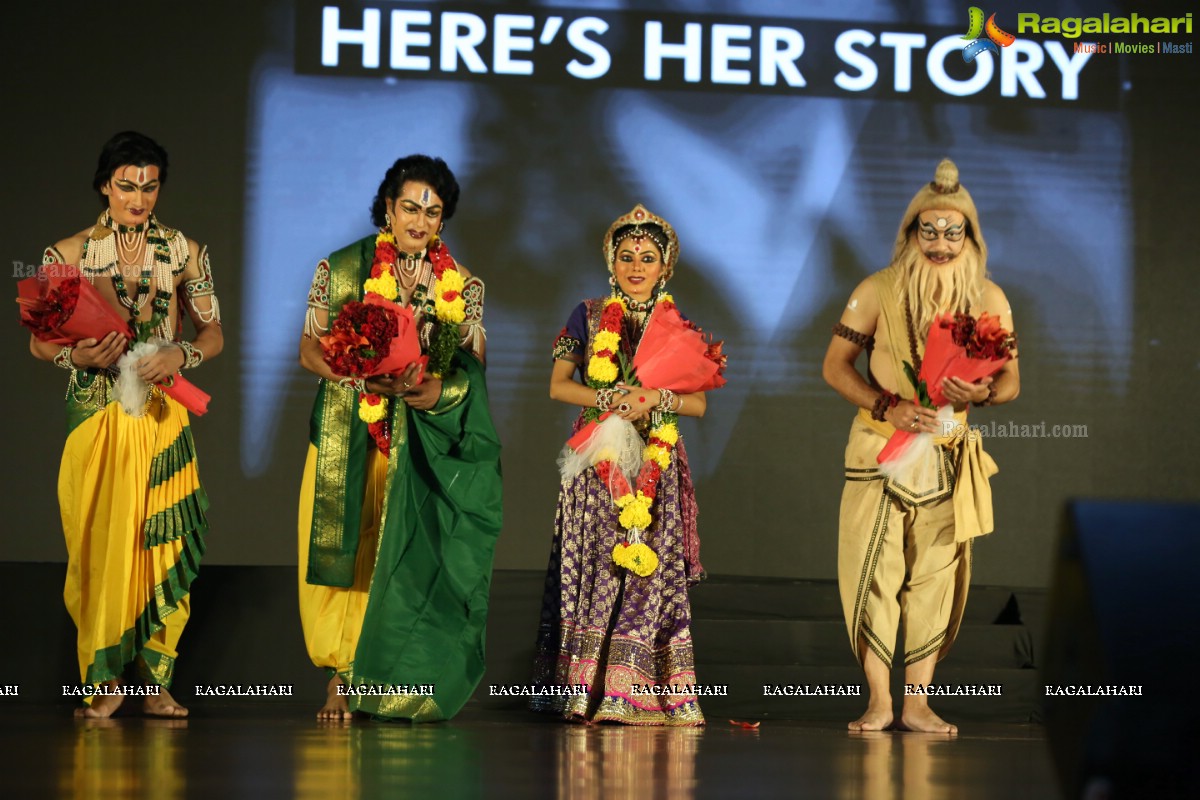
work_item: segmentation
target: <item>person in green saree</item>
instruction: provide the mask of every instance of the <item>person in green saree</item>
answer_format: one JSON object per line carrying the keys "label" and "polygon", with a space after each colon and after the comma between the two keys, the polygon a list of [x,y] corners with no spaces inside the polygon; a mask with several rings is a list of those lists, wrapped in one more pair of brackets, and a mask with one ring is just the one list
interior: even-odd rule
{"label": "person in green saree", "polygon": [[[490,417],[484,372],[483,283],[452,258],[439,234],[456,209],[460,187],[442,159],[412,154],[395,162],[385,175],[371,209],[376,232],[320,260],[311,286],[300,352],[300,365],[320,378],[299,502],[299,604],[307,650],[314,664],[329,673],[326,702],[317,714],[319,719],[349,719],[355,710],[379,717],[432,721],[452,718],[470,697],[484,672],[484,635],[495,541],[501,526],[500,444]],[[401,374],[365,380],[339,377],[326,362],[323,344],[345,303],[362,300],[370,292],[411,309],[427,365],[412,363]]]}

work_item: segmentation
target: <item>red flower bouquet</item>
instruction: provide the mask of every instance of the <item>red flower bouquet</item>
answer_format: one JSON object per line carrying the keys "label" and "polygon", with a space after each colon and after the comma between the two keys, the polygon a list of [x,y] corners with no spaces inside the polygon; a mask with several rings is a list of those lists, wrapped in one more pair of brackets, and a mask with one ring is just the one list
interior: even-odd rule
{"label": "red flower bouquet", "polygon": [[[17,302],[20,306],[21,324],[29,329],[37,339],[51,344],[72,345],[87,338],[102,339],[114,330],[133,341],[134,335],[127,321],[106,301],[89,281],[83,279],[73,265],[55,264],[52,271],[43,265],[37,276],[19,281]],[[182,376],[175,375],[168,381],[158,384],[162,391],[198,416],[205,414],[211,397]]]}
{"label": "red flower bouquet", "polygon": [[641,384],[653,388],[663,388],[683,394],[720,388],[725,382],[723,375],[727,358],[722,352],[723,342],[709,342],[700,329],[682,317],[673,302],[665,301],[659,303],[646,328],[632,363]]}
{"label": "red flower bouquet", "polygon": [[920,371],[914,384],[917,388],[919,398],[926,407],[936,408],[946,405],[942,385],[944,378],[955,377],[971,383],[994,374],[1010,359],[1015,347],[1015,337],[1000,326],[999,319],[985,312],[977,320],[969,315],[961,313],[943,315],[936,319],[930,331]]}
{"label": "red flower bouquet", "polygon": [[127,322],[99,293],[90,283],[82,278],[72,265],[56,265],[53,275],[44,266],[37,276],[18,281],[18,302],[20,306],[21,324],[31,330],[40,341],[62,345],[70,345],[87,338],[103,339],[109,332],[118,331],[132,340],[133,335]]}
{"label": "red flower bouquet", "polygon": [[[919,372],[914,372],[911,365],[904,361],[905,372],[917,391],[912,401],[928,408],[941,409],[947,405],[942,386],[944,380],[953,377],[972,383],[995,374],[1014,354],[1016,345],[1014,335],[1000,326],[998,318],[985,312],[977,319],[965,313],[944,314],[936,318],[930,328]],[[910,431],[896,430],[876,459],[888,471],[894,471],[912,462],[915,456],[913,445],[921,441],[932,441],[931,434],[916,434]]]}
{"label": "red flower bouquet", "polygon": [[[320,338],[324,359],[334,373],[343,377],[365,379],[378,376],[399,374],[416,361],[422,368],[416,382],[422,382],[427,359],[421,355],[420,343],[411,310],[368,291],[363,302],[352,301],[345,304],[332,324],[329,334]],[[359,417],[368,424],[368,431],[380,452],[387,456],[390,452],[389,405],[385,397],[369,392],[360,392]]]}
{"label": "red flower bouquet", "polygon": [[332,371],[339,376],[364,379],[377,376],[402,373],[411,363],[421,361],[420,345],[411,310],[373,294],[368,294],[365,300],[345,303],[332,325],[329,334],[320,338],[324,359]]}

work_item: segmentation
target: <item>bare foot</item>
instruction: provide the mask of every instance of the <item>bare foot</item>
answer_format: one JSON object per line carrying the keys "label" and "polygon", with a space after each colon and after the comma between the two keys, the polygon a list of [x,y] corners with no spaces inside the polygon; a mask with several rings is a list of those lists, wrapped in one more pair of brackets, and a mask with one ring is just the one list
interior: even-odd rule
{"label": "bare foot", "polygon": [[917,732],[939,733],[956,735],[958,731],[957,726],[948,723],[943,720],[927,705],[906,705],[902,712],[898,728],[903,730]]}
{"label": "bare foot", "polygon": [[893,712],[888,704],[870,704],[866,712],[858,719],[849,723],[848,728],[852,731],[883,731],[893,723]]}
{"label": "bare foot", "polygon": [[[106,694],[93,696],[91,704],[82,708],[76,709],[75,716],[90,719],[106,719],[112,716],[122,704],[125,698],[125,694]],[[116,679],[103,682],[100,686],[111,690],[117,688],[121,683]]]}
{"label": "bare foot", "polygon": [[143,712],[146,716],[168,718],[184,718],[188,716],[188,710],[176,701],[174,699],[165,687],[159,687],[159,695],[146,695],[143,705]]}
{"label": "bare foot", "polygon": [[327,688],[327,696],[325,704],[317,713],[318,720],[334,721],[351,720],[352,716],[345,696],[338,693],[338,687],[345,685],[340,676],[336,675],[330,679]]}

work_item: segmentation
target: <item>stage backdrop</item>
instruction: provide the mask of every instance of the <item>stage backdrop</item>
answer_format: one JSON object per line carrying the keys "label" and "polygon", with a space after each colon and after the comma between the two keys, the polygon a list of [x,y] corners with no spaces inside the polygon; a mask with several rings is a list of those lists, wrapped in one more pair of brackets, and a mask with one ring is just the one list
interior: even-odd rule
{"label": "stage backdrop", "polygon": [[[711,573],[833,578],[842,451],[853,410],[823,383],[819,369],[830,331],[855,284],[887,263],[900,215],[943,155],[954,158],[979,207],[992,275],[1011,300],[1021,344],[1022,395],[1016,404],[971,412],[1001,470],[994,480],[997,531],[976,546],[976,582],[1044,586],[1052,536],[1064,499],[1075,496],[1195,498],[1198,481],[1192,408],[1198,389],[1194,318],[1195,143],[1197,63],[1191,19],[1160,4],[1037,2],[995,15],[1005,47],[988,47],[967,4],[842,2],[319,3],[257,4],[217,2],[156,4],[150,13],[82,3],[7,10],[11,66],[3,89],[7,234],[1,256],[16,280],[30,273],[44,246],[90,225],[100,209],[89,185],[101,143],[119,129],[143,130],[169,148],[172,169],[157,210],[162,221],[209,245],[227,333],[225,353],[190,376],[214,396],[210,413],[193,424],[211,507],[210,562],[294,564],[296,501],[315,381],[296,364],[307,289],[318,259],[371,231],[368,209],[377,184],[393,159],[415,151],[441,155],[460,178],[463,198],[444,236],[457,258],[485,280],[491,404],[505,447],[505,524],[496,567],[539,569],[548,555],[557,485],[554,461],[574,412],[547,399],[551,343],[576,302],[608,290],[599,241],[610,221],[640,201],[677,226],[683,254],[671,288],[685,313],[727,343],[728,386],[710,396],[707,417],[683,425],[697,481],[704,560]],[[10,305],[6,358],[3,560],[63,560],[54,486],[63,433],[64,373],[32,359]],[[1149,17],[1146,33],[1123,33],[1119,19]]]}

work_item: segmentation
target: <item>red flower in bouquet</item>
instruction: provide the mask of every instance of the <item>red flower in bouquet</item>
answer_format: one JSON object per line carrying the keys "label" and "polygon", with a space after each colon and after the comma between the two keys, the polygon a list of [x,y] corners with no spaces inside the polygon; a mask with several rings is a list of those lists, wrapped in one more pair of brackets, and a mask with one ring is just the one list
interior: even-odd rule
{"label": "red flower in bouquet", "polygon": [[399,325],[391,309],[379,304],[352,301],[345,304],[334,321],[328,334],[320,338],[324,360],[335,373],[344,377],[365,378],[378,374],[378,366],[390,353],[392,342],[399,333]]}
{"label": "red flower in bouquet", "polygon": [[52,333],[60,330],[73,315],[79,301],[81,277],[68,278],[49,288],[44,295],[39,298],[39,302],[32,303],[27,306],[27,313],[22,315],[21,323],[35,333]]}
{"label": "red flower in bouquet", "polygon": [[938,323],[940,327],[948,329],[955,345],[962,348],[968,358],[992,360],[1007,359],[1015,348],[1015,336],[1001,327],[999,318],[985,312],[977,320],[968,314],[956,313],[953,318],[943,317]]}
{"label": "red flower in bouquet", "polygon": [[101,339],[112,331],[118,331],[132,339],[132,333],[126,320],[71,265],[54,265],[58,268],[51,275],[43,267],[38,276],[21,280],[18,284],[18,302],[20,306],[21,324],[29,329],[41,341],[68,346],[87,338]]}
{"label": "red flower in bouquet", "polygon": [[[331,326],[330,333],[320,339],[323,358],[333,372],[342,377],[365,379],[381,375],[398,374],[416,361],[423,369],[425,365],[411,310],[368,292],[364,301],[352,301],[345,304]],[[358,417],[368,424],[368,429],[379,450],[386,456],[390,449],[390,434],[388,422],[391,407],[383,396],[368,392],[359,392]]]}
{"label": "red flower in bouquet", "polygon": [[[942,386],[944,380],[951,377],[974,383],[999,371],[1015,352],[1015,336],[1000,326],[998,317],[984,313],[977,319],[968,314],[956,313],[938,316],[931,325],[919,370],[914,370],[911,364],[903,362],[906,375],[915,388],[913,402],[928,408],[937,409],[947,405]],[[895,431],[876,459],[881,465],[901,461],[910,444],[920,435],[909,431]]]}
{"label": "red flower in bouquet", "polygon": [[[20,306],[21,324],[29,329],[38,340],[57,345],[72,345],[89,338],[100,340],[115,330],[129,339],[135,338],[128,322],[105,300],[91,283],[83,279],[73,265],[55,264],[50,271],[43,267],[37,276],[19,281],[17,302]],[[182,376],[176,375],[172,379],[158,384],[162,391],[196,415],[204,415],[211,397]]]}
{"label": "red flower in bouquet", "polygon": [[[971,383],[998,372],[1015,350],[1015,336],[1000,326],[999,318],[985,312],[977,319],[968,314],[960,313],[939,316],[931,327],[917,380],[913,381],[922,404],[935,409],[946,404],[941,385],[946,378],[955,377]],[[911,366],[905,363],[906,372],[911,371]]]}
{"label": "red flower in bouquet", "polygon": [[[723,352],[723,339],[715,342],[710,342],[706,345],[706,349],[704,354],[705,358],[718,365],[718,374],[723,377],[723,373],[727,365],[727,357]],[[698,327],[694,329],[700,331]]]}

